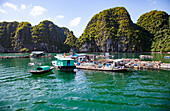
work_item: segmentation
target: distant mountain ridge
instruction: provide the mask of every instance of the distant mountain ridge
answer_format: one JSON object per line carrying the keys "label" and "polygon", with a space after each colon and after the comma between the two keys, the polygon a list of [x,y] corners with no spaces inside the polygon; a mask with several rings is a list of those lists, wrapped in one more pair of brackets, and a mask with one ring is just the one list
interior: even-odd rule
{"label": "distant mountain ridge", "polygon": [[166,12],[162,11],[152,10],[154,11],[151,11],[140,16],[137,22],[137,25],[143,28],[149,32],[150,32],[150,33],[153,37],[151,46],[151,50],[149,51],[158,52],[156,51],[161,52],[166,52],[170,51],[170,14],[169,16]]}
{"label": "distant mountain ridge", "polygon": [[66,44],[64,44],[65,41],[67,37],[67,34],[70,32],[69,29],[68,29],[64,27],[59,27],[52,22],[47,20],[41,22],[37,25],[32,27],[30,23],[26,22],[20,22],[22,23],[16,22],[1,22],[0,25],[0,52],[28,52],[34,50],[42,50],[48,52],[60,52],[67,51],[69,50],[69,46]]}
{"label": "distant mountain ridge", "polygon": [[162,52],[166,52],[170,51],[170,16],[166,12],[162,11],[151,11],[140,16],[136,24],[132,22],[132,21],[128,12],[124,7],[116,7],[110,9],[104,10],[97,14],[92,17],[81,36],[78,38],[75,37],[72,31],[65,27],[59,27],[52,22],[47,20],[41,22],[35,26],[31,26],[31,24],[27,22],[0,22],[0,52],[29,52],[33,50],[42,50],[48,52],[67,52],[71,51],[84,52],[148,52],[153,51]]}
{"label": "distant mountain ridge", "polygon": [[[155,16],[155,14],[152,14],[148,15],[148,13],[143,15],[139,19],[137,24],[134,24],[131,19],[129,14],[125,8],[123,7],[117,7],[109,9],[103,11],[98,14],[94,15],[87,25],[83,33],[77,41],[77,46],[79,50],[79,51],[86,52],[91,51],[96,52],[94,51],[105,52],[136,52],[157,51],[161,51],[159,48],[158,50],[156,45],[153,45],[155,41],[158,45],[160,39],[162,39],[165,37],[160,35],[159,39],[156,35],[149,30],[142,25],[144,22],[146,26],[153,27],[158,30],[161,28],[153,25],[156,22],[159,22],[162,26],[160,27],[165,27],[161,30],[166,29],[161,33],[165,33],[167,42],[166,45],[162,46],[163,47],[162,51],[170,51],[168,44],[170,43],[169,40],[169,28],[167,27],[169,22],[168,18],[168,14],[162,11],[154,11],[158,13],[159,13],[160,16]],[[152,16],[154,17],[143,17],[144,15]],[[152,21],[152,25],[150,25],[149,21]],[[157,18],[161,19],[158,21]],[[140,19],[143,18],[142,20]]]}

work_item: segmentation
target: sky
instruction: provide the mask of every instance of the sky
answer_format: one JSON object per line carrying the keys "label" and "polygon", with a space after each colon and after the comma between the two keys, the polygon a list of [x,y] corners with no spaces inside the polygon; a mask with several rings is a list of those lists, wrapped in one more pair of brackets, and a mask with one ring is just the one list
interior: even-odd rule
{"label": "sky", "polygon": [[66,27],[71,31],[73,31],[74,35],[78,38],[83,32],[88,23],[94,15],[104,10],[116,7],[125,7],[126,9],[129,13],[133,22],[136,23],[139,17],[143,14],[151,11],[152,10],[164,11],[169,14],[170,14],[170,0],[0,0],[0,22],[6,21],[7,22],[11,22],[15,21],[22,22],[27,22],[31,23],[32,26],[37,25],[42,21],[45,20],[49,20],[53,22],[55,24],[60,27]]}

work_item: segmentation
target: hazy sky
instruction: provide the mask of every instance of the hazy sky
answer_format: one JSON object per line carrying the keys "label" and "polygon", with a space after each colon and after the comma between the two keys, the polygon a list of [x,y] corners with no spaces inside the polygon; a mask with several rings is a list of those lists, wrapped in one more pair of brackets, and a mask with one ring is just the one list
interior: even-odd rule
{"label": "hazy sky", "polygon": [[0,0],[0,22],[6,21],[9,22],[15,21],[22,22],[22,21],[31,23],[33,25],[31,26],[38,25],[41,21],[45,20],[49,20],[60,27],[66,27],[73,31],[75,36],[78,37],[82,34],[87,24],[94,15],[106,9],[107,9],[115,7],[125,7],[129,13],[133,22],[136,23],[138,18],[143,14],[152,10],[159,10],[164,11],[170,14],[170,0]]}

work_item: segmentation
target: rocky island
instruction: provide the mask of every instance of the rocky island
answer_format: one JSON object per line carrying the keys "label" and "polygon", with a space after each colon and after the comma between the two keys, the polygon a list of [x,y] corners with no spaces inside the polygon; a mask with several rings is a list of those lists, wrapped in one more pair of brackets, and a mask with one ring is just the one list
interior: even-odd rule
{"label": "rocky island", "polygon": [[152,51],[157,52],[166,52],[170,51],[170,28],[169,30],[170,22],[170,16],[166,12],[154,10],[144,14],[139,17],[137,23],[133,23],[127,10],[123,7],[117,7],[109,9],[100,12],[92,17],[81,36],[78,38],[75,37],[72,31],[65,27],[59,27],[52,22],[47,20],[41,22],[37,25],[33,26],[27,22],[0,22],[0,52],[29,52],[33,50],[42,50],[48,52],[67,52],[71,51],[84,52],[148,52]]}

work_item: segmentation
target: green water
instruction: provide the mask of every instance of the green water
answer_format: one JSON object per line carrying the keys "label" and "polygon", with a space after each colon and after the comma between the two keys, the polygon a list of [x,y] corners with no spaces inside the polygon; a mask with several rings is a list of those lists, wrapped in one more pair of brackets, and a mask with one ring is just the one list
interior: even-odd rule
{"label": "green water", "polygon": [[[88,71],[80,70],[75,73],[66,73],[53,70],[53,72],[40,76],[34,76],[26,72],[28,69],[28,62],[40,62],[46,65],[50,65],[50,62],[55,58],[41,58],[37,59],[23,58],[17,58],[15,59],[4,59],[0,60],[0,111],[27,110],[35,111],[39,110],[44,111],[52,111],[79,110],[92,111],[94,110],[99,111],[128,110],[126,111],[137,110],[142,110],[149,111],[154,110],[158,111],[162,110],[163,111],[170,110],[170,71],[166,70],[149,70],[145,71],[141,70],[137,71],[121,73],[117,72],[110,72]],[[113,54],[117,58],[127,57],[130,58],[137,58],[139,54],[127,54]],[[162,54],[156,54],[153,59],[169,62],[169,60],[164,59]],[[5,54],[0,54],[1,55],[7,55]]]}

